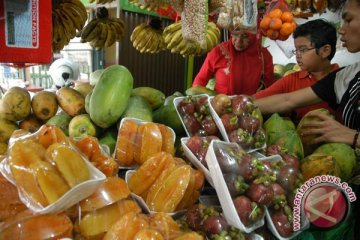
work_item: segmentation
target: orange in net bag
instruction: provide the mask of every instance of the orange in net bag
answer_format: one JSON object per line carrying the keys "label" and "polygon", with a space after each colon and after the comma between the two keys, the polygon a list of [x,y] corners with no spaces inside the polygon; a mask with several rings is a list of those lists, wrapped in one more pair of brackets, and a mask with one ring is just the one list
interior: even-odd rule
{"label": "orange in net bag", "polygon": [[261,20],[259,26],[263,35],[273,40],[280,40],[284,41],[292,34],[296,27],[296,23],[295,23],[293,15],[290,11],[286,3],[282,0],[277,0],[271,2],[268,7],[264,16]]}

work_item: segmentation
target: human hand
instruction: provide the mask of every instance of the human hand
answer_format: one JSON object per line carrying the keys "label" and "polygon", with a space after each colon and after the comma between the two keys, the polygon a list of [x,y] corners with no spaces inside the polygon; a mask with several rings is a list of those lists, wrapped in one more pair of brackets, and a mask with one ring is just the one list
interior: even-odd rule
{"label": "human hand", "polygon": [[312,112],[307,116],[319,118],[322,121],[309,121],[302,126],[307,129],[302,132],[303,136],[314,134],[318,136],[312,141],[312,144],[315,144],[323,142],[335,142],[348,144],[352,145],[353,137],[356,131],[345,126],[339,122],[335,120],[330,116],[317,112]]}

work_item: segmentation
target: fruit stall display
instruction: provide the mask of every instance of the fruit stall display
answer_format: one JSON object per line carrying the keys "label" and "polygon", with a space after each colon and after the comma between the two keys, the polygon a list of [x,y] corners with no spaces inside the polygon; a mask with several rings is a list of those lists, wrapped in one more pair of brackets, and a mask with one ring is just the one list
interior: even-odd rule
{"label": "fruit stall display", "polygon": [[[202,87],[191,87],[184,93],[176,92],[168,97],[160,90],[145,86],[134,88],[134,80],[131,73],[125,66],[113,65],[105,69],[93,72],[89,83],[80,83],[73,87],[62,87],[56,91],[42,90],[31,97],[28,91],[19,87],[11,87],[2,97],[0,103],[0,200],[0,239],[159,239],[179,240],[186,239],[266,239],[270,234],[280,239],[289,239],[300,233],[292,230],[292,211],[296,190],[306,180],[321,174],[333,174],[345,181],[351,178],[356,166],[354,150],[344,144],[311,145],[311,136],[304,138],[300,134],[307,116],[297,126],[290,120],[275,114],[264,120],[259,110],[247,95],[227,96]],[[159,19],[138,25],[132,31],[131,38],[134,48],[143,53],[156,53],[167,50],[186,57],[207,54],[220,40],[220,23],[209,20],[208,15],[224,5],[226,1],[133,1],[134,5],[153,10],[168,4],[178,12],[182,19],[165,27]],[[105,7],[98,6],[95,18],[89,21],[85,8],[79,0],[56,0],[53,6],[53,33],[52,44],[54,52],[59,51],[76,35],[96,49],[108,47],[123,37],[127,25],[121,18],[110,18]],[[271,15],[268,25],[263,23],[263,29],[281,30],[284,25],[294,30],[292,19],[294,13],[309,15],[320,7],[290,6],[289,2],[289,11]],[[241,6],[237,6],[238,12],[221,28],[230,30],[241,23]],[[229,7],[222,9],[220,21],[226,19]],[[93,0],[97,4],[107,4],[109,0]]]}

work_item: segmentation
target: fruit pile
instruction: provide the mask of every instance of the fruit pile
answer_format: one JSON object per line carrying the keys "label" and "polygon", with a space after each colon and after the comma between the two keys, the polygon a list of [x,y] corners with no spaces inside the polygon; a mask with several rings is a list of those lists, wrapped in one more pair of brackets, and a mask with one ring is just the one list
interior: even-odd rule
{"label": "fruit pile", "polygon": [[228,96],[224,94],[219,94],[210,98],[211,105],[211,109],[214,114],[213,114],[218,120],[216,121],[218,124],[225,140],[230,142],[234,142],[238,144],[243,148],[247,150],[262,148],[266,145],[266,136],[264,131],[261,127],[262,123],[262,116],[258,109],[253,103],[250,97],[243,95]]}
{"label": "fruit pile", "polygon": [[260,28],[264,36],[265,36],[273,40],[279,40],[283,41],[287,39],[292,33],[295,30],[296,26],[293,15],[290,11],[283,11],[279,8],[275,8],[270,11],[260,22]]}
{"label": "fruit pile", "polygon": [[191,136],[186,143],[186,145],[190,151],[194,154],[198,161],[206,167],[207,165],[205,157],[208,150],[208,148],[212,140],[219,140],[219,138],[215,136],[207,136],[203,137],[197,136]]}

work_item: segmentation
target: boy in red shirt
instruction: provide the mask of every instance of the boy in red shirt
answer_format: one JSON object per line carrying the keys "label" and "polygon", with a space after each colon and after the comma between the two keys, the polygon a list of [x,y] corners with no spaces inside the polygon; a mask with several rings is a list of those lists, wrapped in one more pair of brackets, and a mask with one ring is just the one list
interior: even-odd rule
{"label": "boy in red shirt", "polygon": [[[285,93],[311,86],[334,70],[335,71],[340,67],[336,64],[331,64],[331,60],[335,54],[336,50],[336,43],[337,39],[336,28],[330,23],[321,19],[311,21],[307,22],[297,27],[293,34],[295,47],[294,54],[296,54],[296,59],[301,69],[301,71],[293,73],[280,79],[267,88],[254,94],[254,97],[257,99],[281,93]],[[324,102],[314,105],[298,108],[294,110],[295,114],[294,119],[297,122],[309,111],[320,108],[326,108],[332,113],[334,113],[328,105],[327,103]]]}

